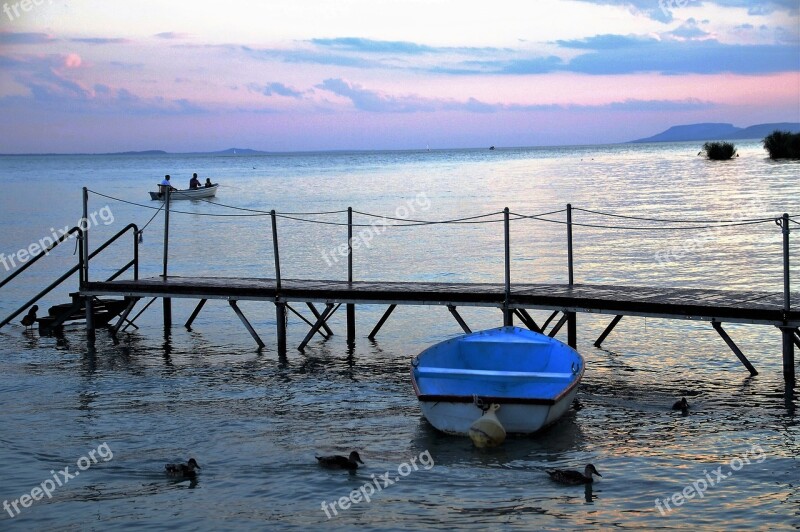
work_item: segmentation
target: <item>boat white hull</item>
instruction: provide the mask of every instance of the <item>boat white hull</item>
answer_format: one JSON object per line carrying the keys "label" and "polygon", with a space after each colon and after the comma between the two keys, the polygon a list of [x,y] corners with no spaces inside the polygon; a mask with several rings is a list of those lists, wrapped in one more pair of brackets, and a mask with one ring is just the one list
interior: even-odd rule
{"label": "boat white hull", "polygon": [[412,360],[411,380],[424,417],[437,429],[448,434],[469,435],[470,428],[483,414],[477,403],[484,405],[496,404],[500,406],[495,414],[507,433],[530,434],[538,431],[556,421],[568,411],[576,395],[584,370],[584,361],[578,352],[561,342],[540,333],[511,326],[476,332],[447,340],[426,349]]}
{"label": "boat white hull", "polygon": [[[219,185],[217,184],[209,187],[203,187],[195,189],[176,190],[171,192],[170,197],[170,201],[179,200],[190,200],[214,197]],[[164,199],[163,195],[158,192],[149,191],[151,200],[163,200]]]}
{"label": "boat white hull", "polygon": [[[567,412],[577,393],[578,387],[576,386],[553,405],[533,404],[505,403],[494,413],[508,433],[527,434],[536,432],[555,422]],[[436,429],[449,434],[468,436],[470,427],[483,413],[473,402],[433,402],[421,401],[420,406],[424,416]]]}

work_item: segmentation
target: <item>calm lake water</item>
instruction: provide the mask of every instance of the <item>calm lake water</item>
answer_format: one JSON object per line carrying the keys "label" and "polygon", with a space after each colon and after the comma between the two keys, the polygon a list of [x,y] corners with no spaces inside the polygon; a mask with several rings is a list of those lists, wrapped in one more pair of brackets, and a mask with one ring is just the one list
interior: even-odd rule
{"label": "calm lake water", "polygon": [[[226,303],[209,301],[190,332],[182,327],[196,301],[173,301],[175,327],[165,336],[158,302],[136,321],[141,329],[121,335],[117,345],[103,329],[90,349],[81,326],[69,326],[61,339],[24,331],[18,320],[0,331],[0,499],[11,503],[40,486],[51,493],[0,513],[0,529],[152,529],[223,530],[328,528],[335,529],[795,529],[800,528],[800,471],[796,399],[786,396],[781,367],[781,336],[773,327],[730,324],[726,328],[761,374],[750,376],[709,324],[625,317],[600,350],[592,345],[611,317],[578,314],[578,347],[588,366],[575,406],[560,422],[534,437],[511,437],[501,448],[480,452],[468,440],[439,434],[422,418],[409,380],[409,357],[461,330],[444,307],[399,307],[373,342],[365,337],[385,309],[357,306],[358,336],[354,350],[346,348],[343,310],[330,321],[336,335],[324,342],[318,336],[302,354],[294,349],[308,332],[302,321],[290,315],[288,356],[277,356],[274,306],[262,303],[239,304],[268,346],[260,351]],[[697,156],[697,143],[488,150],[298,154],[259,156],[84,156],[0,157],[2,183],[0,251],[7,258],[67,225],[75,225],[81,215],[81,188],[155,208],[146,195],[167,172],[184,188],[193,172],[223,184],[215,201],[234,207],[290,213],[354,210],[404,219],[443,220],[502,211],[531,215],[573,207],[612,214],[698,223],[648,222],[575,210],[575,282],[782,291],[781,230],[772,222],[715,229],[706,220],[745,220],[800,213],[800,164],[769,162],[758,142],[739,142],[740,158],[715,164]],[[400,221],[381,231],[358,228],[354,278],[364,280],[501,282],[503,278],[502,223],[402,227]],[[208,216],[258,213],[183,201],[171,215],[170,274],[274,277],[269,216]],[[346,212],[296,216],[335,224],[313,224],[288,218],[278,219],[282,274],[285,278],[346,279],[346,259],[336,251],[346,237]],[[564,212],[540,220],[512,222],[512,283],[567,281]],[[64,245],[0,291],[0,313],[4,317],[76,262],[73,244]],[[157,211],[91,193],[89,207],[97,222],[90,234],[92,249],[131,221],[143,227]],[[143,277],[161,273],[163,212],[144,229],[140,270]],[[544,470],[551,467],[581,468],[591,461],[603,475],[590,490],[553,484]],[[387,473],[400,480],[329,519],[323,508]],[[129,238],[92,261],[91,279],[108,277],[131,257]],[[358,448],[366,465],[355,474],[318,468],[314,454],[345,453]],[[165,478],[162,465],[193,456],[203,468],[196,483]],[[462,308],[462,315],[473,330],[502,325],[497,309]],[[42,308],[65,302],[78,285],[74,278],[39,304]],[[706,491],[675,506],[673,495],[693,486]],[[669,408],[682,395],[692,404],[688,417]],[[800,278],[800,254],[794,233],[792,279]],[[377,219],[356,214],[355,223],[369,224]],[[0,279],[14,271],[0,265]],[[548,314],[533,312],[540,324]]]}

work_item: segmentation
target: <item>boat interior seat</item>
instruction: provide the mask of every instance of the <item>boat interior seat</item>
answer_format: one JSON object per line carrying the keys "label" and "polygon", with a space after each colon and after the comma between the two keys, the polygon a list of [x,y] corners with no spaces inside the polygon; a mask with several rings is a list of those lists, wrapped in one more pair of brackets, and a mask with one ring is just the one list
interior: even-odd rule
{"label": "boat interior seat", "polygon": [[547,371],[550,362],[551,346],[544,343],[539,349],[532,350],[530,342],[498,342],[476,341],[461,341],[459,347],[459,353],[464,369],[513,369],[517,371],[538,372]]}

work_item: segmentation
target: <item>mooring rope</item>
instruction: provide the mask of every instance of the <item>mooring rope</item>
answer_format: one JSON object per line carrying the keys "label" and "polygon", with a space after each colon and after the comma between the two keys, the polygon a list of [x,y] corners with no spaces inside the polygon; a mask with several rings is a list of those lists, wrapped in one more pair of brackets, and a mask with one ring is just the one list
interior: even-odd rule
{"label": "mooring rope", "polygon": [[166,204],[166,201],[164,201],[151,218],[139,231],[139,233],[142,233],[147,227],[155,218],[158,214],[163,208]]}

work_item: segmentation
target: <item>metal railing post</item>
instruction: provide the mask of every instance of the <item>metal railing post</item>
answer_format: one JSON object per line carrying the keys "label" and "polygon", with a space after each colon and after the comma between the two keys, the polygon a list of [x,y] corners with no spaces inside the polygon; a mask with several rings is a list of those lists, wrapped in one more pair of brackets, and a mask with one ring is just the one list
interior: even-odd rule
{"label": "metal railing post", "polygon": [[567,203],[567,233],[568,255],[568,270],[569,284],[571,287],[574,283],[574,270],[573,247],[573,236],[572,213],[572,205]]}
{"label": "metal railing post", "polygon": [[287,342],[286,325],[286,304],[280,301],[281,282],[281,272],[279,252],[276,211],[274,209],[270,211],[272,230],[274,259],[276,280],[276,319],[278,342],[278,349],[280,357],[285,355]]}
{"label": "metal railing post", "polygon": [[[88,188],[83,186],[83,208],[81,224],[81,232],[83,260],[83,269],[81,283],[81,289],[89,282],[89,232],[88,209]],[[93,310],[93,298],[90,296],[84,298],[85,313],[87,340],[90,343],[95,340],[95,332]]]}
{"label": "metal railing post", "polygon": [[[567,234],[568,256],[568,276],[569,286],[572,287],[574,283],[574,268],[573,245],[572,205],[567,203]],[[577,348],[577,324],[575,312],[567,312],[567,329],[568,345],[574,348]]]}
{"label": "metal railing post", "polygon": [[784,311],[788,313],[791,307],[790,274],[789,235],[790,237],[789,217],[788,213],[784,213],[782,219],[783,249],[784,282]]}
{"label": "metal railing post", "polygon": [[794,331],[788,327],[788,316],[791,309],[790,270],[790,259],[789,250],[790,222],[788,213],[784,213],[780,221],[776,220],[782,229],[783,257],[784,305],[783,304],[784,315],[783,320],[785,326],[781,328],[782,338],[783,371],[785,383],[794,386],[795,378],[794,337]]}
{"label": "metal railing post", "polygon": [[513,322],[512,313],[509,307],[510,303],[510,220],[509,216],[510,212],[508,206],[504,210],[504,242],[505,276],[505,298],[503,311],[504,315],[504,326],[512,326]]}

